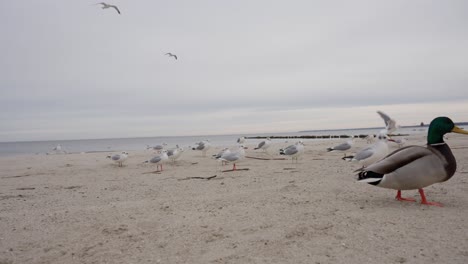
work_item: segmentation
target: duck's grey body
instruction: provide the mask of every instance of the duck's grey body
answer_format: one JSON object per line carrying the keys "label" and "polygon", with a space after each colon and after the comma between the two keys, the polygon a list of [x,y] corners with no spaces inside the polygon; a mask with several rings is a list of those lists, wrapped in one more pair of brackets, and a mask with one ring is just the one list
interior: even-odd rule
{"label": "duck's grey body", "polygon": [[401,190],[411,190],[418,189],[421,199],[421,204],[441,206],[441,204],[427,201],[424,192],[423,188],[433,184],[443,182],[449,180],[454,174],[456,170],[456,161],[450,148],[443,140],[444,135],[451,132],[468,135],[468,132],[456,126],[450,118],[446,117],[438,117],[431,121],[428,132],[428,143],[426,147],[418,146],[410,146],[399,149],[391,153],[381,160],[365,168],[361,169],[358,175],[358,181],[365,182],[380,187],[398,190],[396,199],[402,201],[414,201],[414,199],[406,198],[401,197]]}
{"label": "duck's grey body", "polygon": [[[398,190],[411,190],[423,188],[439,182],[443,182],[449,179],[454,175],[456,168],[456,161],[449,147],[444,143],[436,145],[424,147],[420,146],[410,146],[394,151],[381,161],[369,166],[359,174],[360,181],[364,181],[380,187]],[[377,180],[372,182],[372,179]]]}

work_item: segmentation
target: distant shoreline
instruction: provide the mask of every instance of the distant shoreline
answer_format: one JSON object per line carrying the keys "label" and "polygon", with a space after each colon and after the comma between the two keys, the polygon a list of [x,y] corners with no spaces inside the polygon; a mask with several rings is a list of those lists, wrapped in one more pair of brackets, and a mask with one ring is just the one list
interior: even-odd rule
{"label": "distant shoreline", "polygon": [[[359,135],[353,135],[355,136],[347,135],[312,135],[292,136],[258,136],[244,137],[247,139],[263,139],[267,138],[274,139],[321,139],[342,138],[365,138],[370,135],[366,134],[361,134]],[[392,134],[388,136],[390,136],[394,137],[405,136],[409,136],[409,134]]]}
{"label": "distant shoreline", "polygon": [[[368,130],[377,129],[381,129],[384,127],[367,127],[365,128],[353,128],[337,129],[333,129],[313,130],[306,130],[298,131],[298,133],[304,133],[317,132],[336,131],[340,131],[359,130]],[[422,128],[427,127],[430,125],[428,124],[421,125],[418,125],[402,126],[399,128]],[[455,125],[460,126],[468,126],[468,122],[456,122]]]}

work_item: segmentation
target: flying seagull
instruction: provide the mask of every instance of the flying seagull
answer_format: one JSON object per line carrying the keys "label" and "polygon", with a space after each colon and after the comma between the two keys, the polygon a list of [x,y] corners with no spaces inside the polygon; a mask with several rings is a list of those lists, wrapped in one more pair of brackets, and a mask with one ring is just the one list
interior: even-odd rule
{"label": "flying seagull", "polygon": [[171,57],[174,57],[177,61],[177,56],[175,54],[169,53],[164,54],[167,55]]}
{"label": "flying seagull", "polygon": [[377,112],[381,117],[384,120],[386,128],[385,127],[386,131],[385,134],[389,134],[392,133],[397,130],[398,126],[396,125],[396,121],[388,116],[388,115],[381,111],[377,111]]}
{"label": "flying seagull", "polygon": [[110,5],[103,2],[99,3],[96,5],[100,4],[102,5],[102,9],[113,8],[119,13],[117,14],[121,14],[120,11],[117,6],[113,5]]}

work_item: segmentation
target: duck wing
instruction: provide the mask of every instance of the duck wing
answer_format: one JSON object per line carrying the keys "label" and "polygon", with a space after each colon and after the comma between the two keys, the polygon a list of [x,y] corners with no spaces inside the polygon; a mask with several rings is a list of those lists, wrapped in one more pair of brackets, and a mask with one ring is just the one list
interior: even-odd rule
{"label": "duck wing", "polygon": [[381,160],[360,171],[359,176],[359,181],[371,183],[381,187],[399,190],[409,190],[423,188],[432,184],[443,181],[447,176],[445,169],[447,162],[445,158],[434,149],[420,146],[409,146],[397,150],[391,153]]}

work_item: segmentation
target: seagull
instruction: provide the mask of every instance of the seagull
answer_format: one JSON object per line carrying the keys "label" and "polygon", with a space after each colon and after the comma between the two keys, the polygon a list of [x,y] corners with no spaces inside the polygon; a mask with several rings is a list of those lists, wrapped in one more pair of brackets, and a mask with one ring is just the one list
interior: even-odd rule
{"label": "seagull", "polygon": [[[351,149],[351,148],[353,145],[353,140],[349,140],[343,143],[333,147],[327,148],[328,153],[329,152],[344,151]],[[346,156],[346,152],[344,155]]]}
{"label": "seagull", "polygon": [[397,144],[399,148],[403,147],[407,141],[407,139],[405,138],[392,139],[394,138],[388,140]]}
{"label": "seagull", "polygon": [[237,142],[239,144],[243,144],[245,141],[245,137],[243,136],[239,138],[238,137]]}
{"label": "seagull", "polygon": [[298,141],[293,145],[291,145],[287,147],[284,149],[280,149],[280,155],[284,155],[291,156],[292,160],[292,163],[295,159],[297,164],[298,160],[298,159],[300,155],[304,152],[304,144],[302,141]]}
{"label": "seagull", "polygon": [[450,118],[446,117],[436,117],[430,124],[427,136],[427,146],[409,146],[401,148],[391,153],[381,160],[365,168],[359,169],[358,177],[358,181],[384,188],[397,190],[397,194],[395,198],[400,201],[415,201],[414,199],[401,197],[401,190],[413,190],[418,189],[421,199],[421,204],[429,205],[442,206],[442,204],[434,202],[427,202],[423,188],[436,183],[447,181],[455,174],[457,165],[456,160],[450,148],[444,141],[444,134],[452,132],[468,135],[468,132],[456,126]]}
{"label": "seagull", "polygon": [[371,143],[375,142],[374,141],[375,135],[369,134],[371,135],[368,135],[364,138],[368,144]]}
{"label": "seagull", "polygon": [[163,171],[162,163],[166,162],[168,159],[167,150],[163,150],[161,154],[157,156],[152,158],[152,159],[146,161],[143,163],[150,163],[157,164],[157,172],[160,165],[161,170],[160,171]]}
{"label": "seagull", "polygon": [[167,144],[165,143],[161,143],[163,144],[159,144],[151,147],[152,146],[147,145],[147,149],[151,149],[155,150],[159,153],[161,153],[161,152]]}
{"label": "seagull", "polygon": [[[213,155],[213,158],[218,159],[219,159],[224,155],[226,155],[230,153],[232,151],[228,148],[224,148],[216,154]],[[225,162],[223,160],[222,164],[223,162],[223,166]]]}
{"label": "seagull", "polygon": [[179,145],[176,145],[176,148],[168,150],[167,153],[169,159],[173,162],[175,162],[181,155],[184,150],[184,149],[179,147]]}
{"label": "seagull", "polygon": [[107,158],[109,158],[113,161],[117,163],[119,167],[121,167],[123,166],[123,162],[128,158],[128,153],[124,151],[120,154],[116,154],[111,156],[107,156]]}
{"label": "seagull", "polygon": [[211,143],[207,140],[203,140],[205,141],[202,141],[196,144],[197,146],[192,148],[192,150],[198,150],[202,151],[203,155],[203,156],[207,156],[206,155],[207,150],[211,147]]}
{"label": "seagull", "polygon": [[174,57],[177,61],[177,55],[171,53],[167,53],[164,55],[167,55],[171,57]]}
{"label": "seagull", "polygon": [[266,153],[266,150],[270,147],[271,143],[271,139],[268,137],[269,138],[265,138],[267,139],[259,143],[257,147],[253,149],[256,149],[254,150],[260,149],[264,150]]}
{"label": "seagull", "polygon": [[101,4],[102,5],[102,9],[113,8],[119,13],[117,14],[121,14],[120,11],[117,6],[113,5],[110,5],[103,2],[95,4],[97,5]]}
{"label": "seagull", "polygon": [[232,151],[226,152],[217,160],[220,160],[227,163],[228,162],[232,162],[233,164],[233,169],[231,170],[235,171],[236,169],[236,163],[243,159],[245,155],[244,145],[239,145],[237,151]]}
{"label": "seagull", "polygon": [[386,134],[390,134],[396,131],[397,127],[396,122],[395,120],[391,118],[386,114],[381,111],[377,111],[377,112],[381,117],[384,120],[386,128]]}
{"label": "seagull", "polygon": [[378,136],[378,141],[372,145],[363,149],[354,155],[350,161],[357,161],[364,167],[366,167],[380,160],[386,156],[388,154],[389,150],[387,142],[387,135],[380,133]]}

